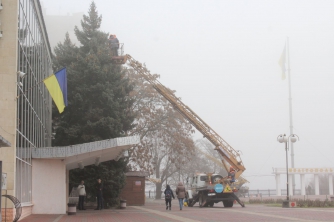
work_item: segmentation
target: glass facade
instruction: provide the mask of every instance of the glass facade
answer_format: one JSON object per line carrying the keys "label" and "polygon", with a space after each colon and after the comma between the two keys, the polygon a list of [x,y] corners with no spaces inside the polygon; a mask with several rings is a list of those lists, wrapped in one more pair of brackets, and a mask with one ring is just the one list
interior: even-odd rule
{"label": "glass facade", "polygon": [[40,8],[39,1],[31,0],[19,0],[18,19],[18,53],[17,70],[26,74],[23,80],[18,76],[17,93],[17,114],[16,137],[16,197],[23,203],[30,203],[32,194],[31,192],[32,168],[32,163],[31,154],[32,148],[47,147],[51,147],[51,98],[42,80],[52,74],[52,67],[50,55],[50,49]]}

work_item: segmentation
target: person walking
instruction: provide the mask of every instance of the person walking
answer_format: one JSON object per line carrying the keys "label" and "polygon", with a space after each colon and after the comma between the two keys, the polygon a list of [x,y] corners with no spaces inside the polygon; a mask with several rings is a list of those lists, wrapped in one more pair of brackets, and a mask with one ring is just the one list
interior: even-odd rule
{"label": "person walking", "polygon": [[177,197],[179,200],[180,211],[181,209],[182,211],[183,204],[183,200],[185,197],[186,193],[185,188],[182,182],[179,182],[176,190]]}
{"label": "person walking", "polygon": [[170,187],[171,186],[167,185],[165,191],[164,190],[165,198],[166,206],[166,210],[168,210],[168,207],[170,211],[171,209],[171,202],[172,198],[175,199],[173,192]]}
{"label": "person walking", "polygon": [[103,199],[102,195],[103,191],[103,184],[101,179],[98,179],[97,182],[96,188],[97,204],[97,208],[94,210],[102,210],[103,208]]}
{"label": "person walking", "polygon": [[87,210],[84,207],[84,201],[86,194],[85,188],[84,181],[82,180],[80,185],[79,185],[77,189],[78,189],[79,197],[79,210]]}

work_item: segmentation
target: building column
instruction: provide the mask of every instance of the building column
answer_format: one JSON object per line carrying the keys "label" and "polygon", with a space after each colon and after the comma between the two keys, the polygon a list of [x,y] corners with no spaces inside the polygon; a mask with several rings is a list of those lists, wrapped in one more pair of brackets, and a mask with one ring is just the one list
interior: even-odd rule
{"label": "building column", "polygon": [[318,174],[314,174],[315,182],[315,195],[319,195],[320,194],[319,189],[319,175]]}
{"label": "building column", "polygon": [[276,177],[275,175],[276,181],[276,194],[277,196],[281,196],[280,180],[280,174],[276,173]]}
{"label": "building column", "polygon": [[288,176],[289,188],[289,196],[293,196],[293,184],[292,183],[293,179],[291,178],[293,178],[293,174],[289,174]]}
{"label": "building column", "polygon": [[300,187],[301,191],[301,195],[305,195],[305,174],[300,174],[301,188]]}
{"label": "building column", "polygon": [[[66,169],[66,177],[65,179],[66,193],[63,195],[65,195],[65,199],[66,201],[65,205],[66,207],[69,202],[69,170]],[[65,167],[66,168],[66,164]]]}
{"label": "building column", "polygon": [[[21,166],[16,169],[16,143],[17,109],[17,99],[16,99],[18,86],[17,82],[18,80],[17,75],[18,67],[17,63],[18,49],[18,21],[19,1],[4,0],[0,0],[0,3],[3,8],[0,12],[0,28],[2,35],[0,39],[0,134],[6,141],[10,143],[11,147],[0,147],[0,161],[2,161],[2,172],[7,174],[7,187],[6,191],[0,191],[3,194],[11,195],[21,199],[21,194],[20,190],[15,190],[19,187],[21,187],[20,180],[25,180],[31,176],[21,174],[24,170],[26,166]],[[7,200],[7,208],[6,219],[2,213],[2,221],[13,221],[15,214],[15,207],[12,205],[10,200]],[[2,208],[6,207],[5,206],[4,202],[2,202]],[[0,198],[0,201],[4,201],[6,198]],[[29,195],[27,192],[25,195]]]}
{"label": "building column", "polygon": [[329,194],[332,195],[333,195],[333,174],[329,174]]}
{"label": "building column", "polygon": [[[32,169],[32,190],[33,196],[32,202],[34,205],[32,208],[32,214],[65,214],[67,205],[65,196],[68,189],[65,185],[66,184],[65,167],[62,160],[58,159],[48,159],[34,158],[32,161],[33,168]],[[46,184],[42,187],[41,184]]]}

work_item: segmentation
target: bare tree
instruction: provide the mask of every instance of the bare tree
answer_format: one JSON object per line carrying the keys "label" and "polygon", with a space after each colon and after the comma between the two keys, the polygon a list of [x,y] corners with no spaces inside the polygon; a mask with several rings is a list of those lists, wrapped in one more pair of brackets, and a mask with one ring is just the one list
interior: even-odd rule
{"label": "bare tree", "polygon": [[[215,148],[213,144],[209,141],[206,139],[200,139],[195,142],[197,148],[201,150],[203,152],[207,154],[204,158],[208,159],[209,162],[210,160],[210,166],[211,172],[219,174],[223,176],[227,176],[227,172],[222,162],[223,161],[218,153],[214,148]],[[220,164],[217,163],[220,162]]]}
{"label": "bare tree", "polygon": [[[132,169],[138,169],[148,171],[153,176],[160,179],[162,183],[156,183],[156,198],[160,198],[163,183],[168,181],[169,177],[178,171],[179,167],[188,161],[194,150],[194,143],[191,136],[194,131],[190,123],[184,119],[182,115],[175,111],[171,104],[166,100],[148,83],[139,75],[132,70],[128,70],[129,77],[135,86],[131,96],[135,101],[133,108],[133,112],[137,113],[134,129],[127,133],[130,135],[140,135],[140,143],[130,150],[130,162]],[[153,75],[156,79],[159,75]]]}

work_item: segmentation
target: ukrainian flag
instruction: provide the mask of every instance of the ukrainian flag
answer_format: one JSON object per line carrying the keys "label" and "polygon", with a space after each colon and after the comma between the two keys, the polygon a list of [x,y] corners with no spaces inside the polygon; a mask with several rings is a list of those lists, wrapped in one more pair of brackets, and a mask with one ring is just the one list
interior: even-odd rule
{"label": "ukrainian flag", "polygon": [[65,107],[68,105],[67,100],[67,83],[66,68],[63,68],[47,78],[43,80],[43,81],[49,92],[59,111],[59,114],[63,112]]}

